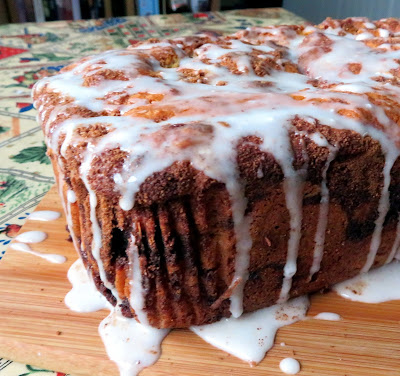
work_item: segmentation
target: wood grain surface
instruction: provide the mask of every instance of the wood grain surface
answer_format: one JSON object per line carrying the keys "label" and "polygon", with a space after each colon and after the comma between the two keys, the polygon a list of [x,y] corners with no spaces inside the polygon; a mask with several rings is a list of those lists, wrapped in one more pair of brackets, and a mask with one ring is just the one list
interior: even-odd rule
{"label": "wood grain surface", "polygon": [[[302,369],[299,375],[340,376],[400,376],[400,301],[374,305],[347,301],[332,293],[313,296],[308,319],[279,330],[274,346],[259,366],[251,368],[245,363],[209,345],[188,330],[175,330],[164,340],[161,358],[157,364],[143,371],[142,375],[175,375],[179,376],[230,375],[282,375],[279,366],[280,359],[293,356],[301,362]],[[42,252],[64,254],[69,260],[63,265],[52,264],[38,257],[9,249],[0,264],[0,356],[42,367],[76,375],[105,376],[118,375],[117,368],[107,357],[97,330],[99,322],[108,314],[105,310],[88,314],[78,314],[67,309],[63,300],[70,287],[66,276],[68,268],[77,258],[71,242],[66,241],[68,235],[65,229],[64,216],[53,222],[28,221],[21,231],[42,230],[48,232],[48,239],[31,247]],[[62,211],[56,191],[53,187],[36,210],[51,210]],[[315,314],[326,311],[340,314],[344,320],[337,322],[322,321],[310,319]],[[280,346],[281,341],[287,345]]]}

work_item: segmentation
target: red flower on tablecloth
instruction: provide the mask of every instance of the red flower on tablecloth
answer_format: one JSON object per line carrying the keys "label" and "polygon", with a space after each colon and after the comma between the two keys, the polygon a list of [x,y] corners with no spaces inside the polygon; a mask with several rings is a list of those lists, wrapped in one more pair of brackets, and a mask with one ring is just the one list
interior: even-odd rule
{"label": "red flower on tablecloth", "polygon": [[57,371],[56,376],[67,376],[65,375],[67,374],[58,372]]}
{"label": "red flower on tablecloth", "polygon": [[7,224],[5,228],[0,230],[0,233],[5,233],[6,236],[11,238],[15,237],[18,233],[21,227],[20,225],[14,224]]}
{"label": "red flower on tablecloth", "polygon": [[209,15],[206,13],[194,13],[193,16],[195,18],[208,18]]}
{"label": "red flower on tablecloth", "polygon": [[5,86],[7,87],[19,87],[32,88],[38,79],[56,74],[63,66],[62,64],[58,66],[54,66],[44,67],[34,71],[27,71],[20,75],[11,78],[18,83]]}

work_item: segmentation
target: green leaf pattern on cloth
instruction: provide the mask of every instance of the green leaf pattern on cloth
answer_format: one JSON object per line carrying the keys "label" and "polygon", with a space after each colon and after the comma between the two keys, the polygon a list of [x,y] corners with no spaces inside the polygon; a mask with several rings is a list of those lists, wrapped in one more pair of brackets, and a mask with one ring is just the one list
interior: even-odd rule
{"label": "green leaf pattern on cloth", "polygon": [[[0,54],[0,68],[1,72],[0,91],[0,263],[12,238],[16,235],[26,219],[54,183],[53,174],[43,141],[42,132],[35,119],[36,112],[32,105],[30,91],[35,82],[42,77],[53,75],[73,60],[84,56],[113,48],[123,48],[149,38],[169,38],[207,31],[217,33],[231,33],[252,26],[300,23],[305,20],[279,8],[271,8],[208,13],[160,15],[147,17],[133,17],[80,21],[62,21],[37,24],[12,24],[0,26],[0,49],[4,48],[7,54]],[[0,358],[0,376],[64,376],[64,374],[49,371]]]}
{"label": "green leaf pattern on cloth", "polygon": [[50,164],[50,160],[46,154],[46,149],[47,151],[46,144],[45,146],[44,142],[42,146],[39,146],[31,147],[21,150],[17,155],[9,157],[19,163],[24,163],[33,162],[37,161],[42,164]]}

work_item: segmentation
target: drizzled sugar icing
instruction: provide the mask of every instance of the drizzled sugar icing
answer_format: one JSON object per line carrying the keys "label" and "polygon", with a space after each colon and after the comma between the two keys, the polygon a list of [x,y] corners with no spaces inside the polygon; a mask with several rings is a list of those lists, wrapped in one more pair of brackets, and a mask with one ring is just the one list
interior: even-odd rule
{"label": "drizzled sugar icing", "polygon": [[135,376],[143,369],[155,363],[159,358],[161,354],[161,343],[170,330],[166,329],[158,329],[140,323],[133,319],[124,318],[121,313],[114,309],[100,324],[99,328],[99,332],[105,346],[108,356],[112,360],[119,366],[120,376]]}
{"label": "drizzled sugar icing", "polygon": [[279,365],[279,366],[282,372],[286,374],[292,374],[290,375],[296,374],[300,371],[301,367],[299,361],[293,358],[286,358],[282,360],[281,361]]}
{"label": "drizzled sugar icing", "polygon": [[37,256],[46,260],[52,263],[55,263],[60,264],[66,262],[66,257],[62,255],[57,254],[41,253],[43,252],[34,251],[28,244],[24,243],[20,243],[14,242],[15,243],[11,243],[10,248],[17,251],[31,254]]}
{"label": "drizzled sugar icing", "polygon": [[24,243],[38,243],[43,241],[47,238],[47,234],[45,232],[41,231],[29,231],[19,234],[15,239],[16,241]]}
{"label": "drizzled sugar icing", "polygon": [[47,210],[42,210],[44,211],[35,211],[30,214],[28,218],[30,219],[28,220],[47,221],[52,221],[57,219],[60,218],[61,214],[59,212]]}
{"label": "drizzled sugar icing", "polygon": [[65,298],[65,304],[72,310],[76,312],[92,312],[103,309],[110,309],[110,314],[99,324],[99,333],[104,343],[108,355],[117,365],[120,371],[120,376],[136,376],[142,369],[151,365],[157,361],[161,353],[161,342],[170,330],[158,329],[140,323],[133,319],[126,319],[121,313],[118,307],[113,307],[97,289],[86,271],[81,259],[77,259],[68,271],[68,278],[73,288],[67,294]]}
{"label": "drizzled sugar icing", "polygon": [[355,277],[347,281],[338,284],[333,287],[333,290],[343,297],[350,300],[366,303],[379,303],[394,300],[400,300],[400,262],[396,261]]}
{"label": "drizzled sugar icing", "polygon": [[68,271],[67,277],[72,286],[72,288],[65,297],[64,301],[68,308],[76,312],[92,312],[107,308],[112,309],[111,305],[101,293],[96,288],[93,281],[89,276],[84,267],[82,260],[78,258],[71,266]]}
{"label": "drizzled sugar icing", "polygon": [[253,365],[257,364],[264,358],[267,351],[273,346],[276,333],[278,329],[284,326],[292,324],[304,318],[308,309],[309,303],[308,298],[306,296],[293,299],[285,303],[262,309],[249,313],[244,314],[239,318],[225,318],[215,323],[207,325],[190,327],[190,329],[199,336],[212,345]]}
{"label": "drizzled sugar icing", "polygon": [[335,313],[329,312],[322,312],[313,317],[314,319],[330,321],[339,321],[342,319],[340,315]]}
{"label": "drizzled sugar icing", "polygon": [[[97,198],[88,178],[94,158],[107,150],[119,148],[127,153],[123,168],[114,175],[115,189],[121,193],[120,207],[129,211],[135,203],[135,195],[146,178],[178,161],[188,161],[208,176],[224,183],[231,198],[236,245],[235,271],[232,282],[231,310],[233,317],[239,317],[243,309],[243,289],[248,277],[249,253],[253,243],[250,234],[251,217],[246,216],[247,199],[244,194],[244,182],[239,177],[236,158],[238,141],[249,134],[262,138],[261,150],[272,154],[281,167],[285,177],[284,184],[290,227],[287,256],[279,302],[285,302],[289,296],[293,277],[297,270],[297,258],[301,234],[303,185],[306,166],[297,170],[293,166],[294,155],[291,148],[289,131],[297,132],[291,123],[296,115],[316,125],[316,133],[303,135],[330,152],[322,176],[319,221],[315,236],[314,260],[310,272],[310,277],[319,270],[322,259],[329,206],[328,171],[337,154],[337,145],[330,145],[318,131],[318,123],[367,135],[380,142],[385,158],[383,185],[368,258],[363,268],[364,273],[372,266],[381,241],[382,228],[389,206],[390,171],[399,154],[399,129],[387,115],[384,108],[373,104],[367,94],[376,92],[395,100],[400,92],[395,84],[400,52],[388,43],[375,48],[366,43],[378,32],[380,36],[392,33],[371,23],[358,38],[346,33],[342,36],[334,25],[324,30],[308,26],[300,33],[289,27],[257,28],[240,32],[232,38],[219,38],[196,49],[192,58],[183,49],[185,40],[143,44],[127,50],[107,52],[90,58],[59,75],[42,80],[35,87],[35,92],[46,90],[59,93],[63,99],[56,106],[46,106],[45,99],[34,102],[39,110],[39,118],[47,132],[46,142],[50,149],[57,150],[60,137],[64,137],[61,147],[61,155],[82,140],[76,130],[101,123],[110,132],[94,140],[89,139],[80,170],[83,181],[89,193],[93,239],[91,251],[98,265],[101,279],[119,301],[118,293],[107,279],[100,256],[101,230],[96,214]],[[145,322],[140,270],[134,265],[131,269],[131,305]],[[174,52],[179,61],[170,68],[162,67],[152,53],[161,48],[167,48]],[[93,119],[69,116],[66,111],[73,105],[95,112]],[[165,126],[184,123],[189,132],[180,134],[164,132]],[[252,58],[267,64],[262,74],[253,72]],[[369,113],[374,121],[359,120],[347,113],[360,114],[359,109]],[[186,70],[202,74],[195,83],[183,79]],[[105,79],[108,71],[118,72],[124,79]],[[390,259],[398,254],[400,226]],[[290,62],[298,66],[300,73],[284,71]],[[349,70],[349,63],[362,64],[357,75]],[[155,117],[159,111],[168,111],[167,119]],[[142,93],[159,94],[157,100],[151,100]],[[100,73],[101,79],[97,86],[90,83]],[[155,133],[161,131],[164,138],[155,140]],[[321,40],[328,41],[326,48],[321,50]],[[131,169],[137,159],[141,164]],[[137,249],[132,245],[133,254],[137,256]],[[63,171],[62,161],[59,157],[58,162]],[[182,139],[189,142],[182,147]],[[67,120],[59,120],[66,114]]]}

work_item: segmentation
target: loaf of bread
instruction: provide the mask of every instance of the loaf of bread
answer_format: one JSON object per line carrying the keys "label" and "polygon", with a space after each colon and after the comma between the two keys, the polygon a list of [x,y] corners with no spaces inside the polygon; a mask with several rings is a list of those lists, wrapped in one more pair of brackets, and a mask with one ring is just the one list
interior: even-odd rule
{"label": "loaf of bread", "polygon": [[84,58],[36,84],[33,93],[74,244],[98,289],[127,316],[159,328],[187,327],[211,322],[285,301],[289,298],[317,291],[393,260],[400,245],[399,211],[400,207],[400,22],[394,18],[373,22],[362,17],[343,20],[327,20],[317,26],[283,26],[247,29],[230,36],[221,37],[205,34],[168,40],[150,40],[122,50],[115,50]]}

